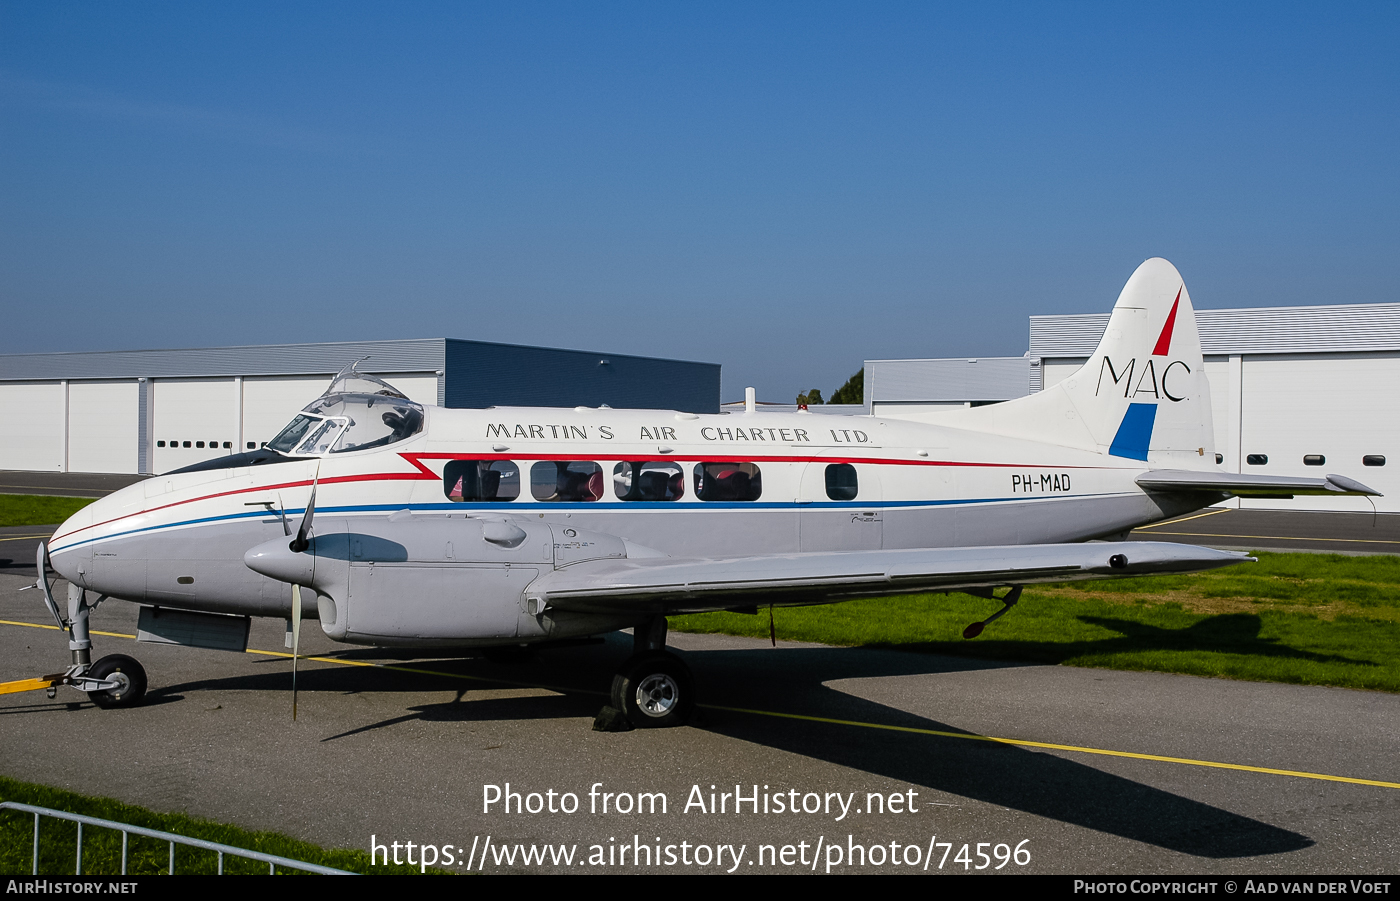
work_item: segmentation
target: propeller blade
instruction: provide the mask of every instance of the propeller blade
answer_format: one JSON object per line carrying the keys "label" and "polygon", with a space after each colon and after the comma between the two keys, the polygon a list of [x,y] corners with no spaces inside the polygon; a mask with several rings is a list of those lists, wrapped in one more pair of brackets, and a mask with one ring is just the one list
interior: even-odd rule
{"label": "propeller blade", "polygon": [[300,587],[294,583],[292,587],[292,641],[293,659],[292,682],[293,704],[293,719],[295,723],[297,716],[297,675],[299,651],[299,636],[301,620],[301,596]]}
{"label": "propeller blade", "polygon": [[311,493],[295,538],[288,546],[293,551],[299,553],[305,552],[309,546],[308,536],[313,521],[319,473],[318,469]]}

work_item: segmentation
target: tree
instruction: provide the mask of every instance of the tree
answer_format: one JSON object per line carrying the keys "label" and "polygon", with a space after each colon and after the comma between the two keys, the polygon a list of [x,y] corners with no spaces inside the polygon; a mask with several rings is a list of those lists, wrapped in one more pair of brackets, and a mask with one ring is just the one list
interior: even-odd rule
{"label": "tree", "polygon": [[819,405],[824,403],[820,389],[813,388],[810,391],[797,395],[796,402],[799,405]]}
{"label": "tree", "polygon": [[830,403],[835,404],[864,404],[863,372],[863,368],[856,373],[831,396]]}

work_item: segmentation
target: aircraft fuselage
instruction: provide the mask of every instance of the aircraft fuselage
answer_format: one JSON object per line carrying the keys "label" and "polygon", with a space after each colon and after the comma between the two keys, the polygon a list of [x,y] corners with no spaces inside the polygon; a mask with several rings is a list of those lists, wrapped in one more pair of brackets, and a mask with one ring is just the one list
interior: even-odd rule
{"label": "aircraft fuselage", "polygon": [[315,483],[317,521],[384,517],[407,508],[416,516],[526,519],[613,536],[666,555],[690,557],[1073,542],[1117,533],[1198,507],[1201,496],[1149,494],[1133,483],[1147,465],[1088,451],[898,419],[759,412],[711,415],[599,408],[494,408],[483,410],[428,409],[422,432],[391,446],[260,465],[158,475],[97,501],[64,524],[49,545],[54,569],[79,586],[125,600],[213,612],[285,617],[290,614],[291,587],[245,567],[245,551],[295,528]]}

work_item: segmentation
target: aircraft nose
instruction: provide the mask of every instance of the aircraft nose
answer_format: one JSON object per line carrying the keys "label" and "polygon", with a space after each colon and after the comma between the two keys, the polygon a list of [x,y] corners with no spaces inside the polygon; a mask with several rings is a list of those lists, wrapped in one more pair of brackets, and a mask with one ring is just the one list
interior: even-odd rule
{"label": "aircraft nose", "polygon": [[282,537],[255,546],[244,554],[245,565],[255,572],[279,581],[311,587],[315,569],[315,555],[295,552],[289,548],[290,539]]}
{"label": "aircraft nose", "polygon": [[97,520],[94,516],[94,507],[104,504],[102,500],[98,500],[74,513],[58,528],[49,542],[51,566],[64,578],[77,584],[83,584],[87,563],[91,561],[92,550],[91,545],[82,541],[85,533]]}

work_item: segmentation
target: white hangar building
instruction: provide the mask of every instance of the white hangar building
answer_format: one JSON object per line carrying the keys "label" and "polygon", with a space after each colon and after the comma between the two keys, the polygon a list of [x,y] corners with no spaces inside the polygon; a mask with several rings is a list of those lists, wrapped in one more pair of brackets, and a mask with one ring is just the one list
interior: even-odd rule
{"label": "white hangar building", "polygon": [[156,473],[255,448],[275,437],[300,409],[320,395],[338,370],[363,357],[359,370],[382,377],[419,403],[456,407],[506,405],[670,408],[692,412],[719,412],[720,365],[439,338],[426,339],[170,350],[0,355],[0,469],[61,472]]}
{"label": "white hangar building", "polygon": [[[1379,512],[1400,512],[1400,396],[1400,303],[1207,310],[1195,310],[1211,395],[1217,454],[1224,470],[1284,475],[1318,476],[1330,472],[1349,476],[1385,494],[1374,501]],[[1107,327],[1110,313],[1031,316],[1028,355],[1014,358],[867,361],[865,406],[879,415],[929,411],[950,404],[979,404],[1025,396],[1062,380],[1086,362]],[[1371,512],[1371,504],[1362,497],[1300,497],[1292,499],[1234,502],[1263,509],[1298,509]]]}

